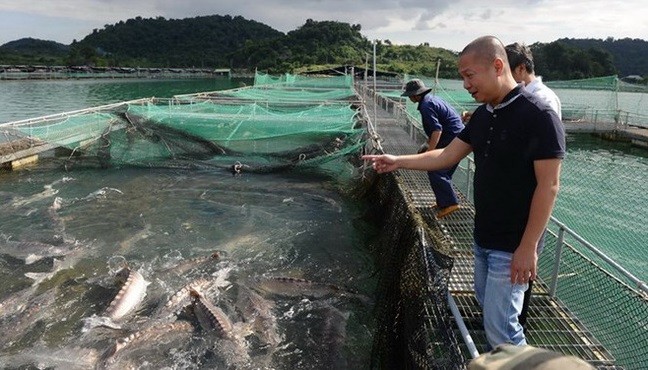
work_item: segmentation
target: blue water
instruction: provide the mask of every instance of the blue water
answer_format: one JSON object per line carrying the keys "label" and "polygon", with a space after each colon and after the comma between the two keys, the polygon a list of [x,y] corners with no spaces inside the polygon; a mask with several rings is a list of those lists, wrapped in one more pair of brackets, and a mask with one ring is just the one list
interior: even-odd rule
{"label": "blue water", "polygon": [[[606,141],[585,134],[568,136],[568,154],[563,165],[561,190],[553,215],[626,267],[633,273],[644,280],[648,280],[648,247],[647,228],[642,226],[648,223],[647,159],[648,151],[622,143]],[[251,79],[238,79],[217,78],[211,79],[157,80],[78,80],[56,81],[0,81],[0,99],[3,103],[3,108],[0,112],[0,122],[12,121],[122,101],[155,96],[163,98],[175,95],[240,87],[251,83]],[[596,91],[565,90],[563,99],[608,107],[614,106],[613,93]],[[646,93],[620,93],[618,105],[623,109],[647,115]],[[460,81],[442,80],[445,89],[463,91]]]}
{"label": "blue water", "polygon": [[210,78],[212,79],[187,79],[169,80],[147,79],[109,79],[57,80],[24,80],[0,81],[0,101],[4,107],[0,111],[0,123],[9,122],[119,102],[149,97],[168,98],[177,95],[234,88],[251,83],[251,79]]}
{"label": "blue water", "polygon": [[648,208],[648,150],[632,146],[626,143],[612,142],[588,134],[572,135],[568,136],[567,146],[568,152],[563,164],[560,191],[553,215],[636,276],[644,281],[648,280]]}
{"label": "blue water", "polygon": [[[76,368],[91,368],[97,356],[103,354],[114,342],[146,326],[156,309],[184,285],[199,277],[210,278],[218,289],[209,297],[237,326],[252,318],[243,316],[237,306],[238,292],[257,278],[280,275],[348,288],[354,294],[329,294],[325,296],[268,294],[264,298],[271,302],[281,345],[264,347],[256,335],[246,337],[253,366],[286,369],[326,368],[333,359],[344,359],[349,368],[364,368],[370,361],[373,327],[371,295],[375,288],[375,267],[366,244],[376,232],[362,217],[362,204],[348,194],[344,182],[328,174],[309,173],[243,174],[235,177],[226,171],[140,168],[78,169],[48,168],[43,164],[30,169],[0,173],[0,241],[44,242],[58,246],[62,239],[75,246],[68,255],[44,258],[29,265],[0,245],[0,329],[4,335],[0,345],[0,365],[21,369],[40,362],[50,367],[68,368],[72,359]],[[0,82],[1,121],[12,121],[138,98],[159,97],[237,87],[242,82],[220,78],[207,80],[147,81],[24,81]],[[207,335],[197,333],[188,341],[176,336],[179,345],[165,352],[155,348],[165,340],[138,344],[136,353],[125,352],[149,364],[147,368],[176,368],[197,369],[218,368],[232,359]],[[141,310],[130,316],[119,331],[96,327],[85,332],[83,323],[104,311],[117,292],[110,268],[115,258],[124,259],[150,283]],[[167,269],[191,258],[208,256],[215,251],[221,252],[221,262],[171,275]],[[19,303],[23,309],[9,315],[2,314]],[[33,288],[33,276],[48,276]],[[322,343],[323,335],[331,340]]]}

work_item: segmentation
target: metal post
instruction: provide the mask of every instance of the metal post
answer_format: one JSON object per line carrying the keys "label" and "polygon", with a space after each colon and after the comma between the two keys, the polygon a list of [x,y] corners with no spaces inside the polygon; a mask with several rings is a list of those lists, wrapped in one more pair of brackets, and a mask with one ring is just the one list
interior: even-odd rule
{"label": "metal post", "polygon": [[557,283],[558,275],[560,267],[560,263],[563,245],[564,245],[564,232],[565,232],[564,228],[560,227],[558,234],[554,264],[553,271],[551,278],[551,283],[549,293],[550,297],[554,297],[557,289]]}
{"label": "metal post", "polygon": [[454,317],[456,323],[464,341],[473,359],[479,356],[479,353],[473,340],[465,324],[457,306],[452,296],[449,291],[447,295],[449,307]]}

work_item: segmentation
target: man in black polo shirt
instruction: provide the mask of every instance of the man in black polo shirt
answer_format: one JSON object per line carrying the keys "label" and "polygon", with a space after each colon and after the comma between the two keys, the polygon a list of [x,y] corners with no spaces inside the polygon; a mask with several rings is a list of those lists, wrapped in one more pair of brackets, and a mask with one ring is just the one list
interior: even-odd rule
{"label": "man in black polo shirt", "polygon": [[558,116],[546,103],[517,84],[512,76],[504,45],[494,36],[483,36],[468,44],[460,54],[459,69],[465,89],[478,101],[485,103],[476,109],[463,131],[446,148],[415,155],[365,155],[363,159],[372,161],[374,169],[379,173],[390,172],[400,168],[430,171],[450,167],[473,151],[475,162],[474,194],[475,208],[474,251],[475,259],[475,294],[483,310],[484,326],[489,344],[493,347],[503,343],[526,345],[524,332],[518,320],[529,279],[536,279],[537,249],[550,216],[558,192],[561,161],[565,152],[564,129]]}

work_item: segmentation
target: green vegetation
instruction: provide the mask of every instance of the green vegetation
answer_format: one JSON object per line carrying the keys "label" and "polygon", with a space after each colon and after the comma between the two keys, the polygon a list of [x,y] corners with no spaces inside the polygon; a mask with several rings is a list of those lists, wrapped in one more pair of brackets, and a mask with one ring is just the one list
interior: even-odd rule
{"label": "green vegetation", "polygon": [[[251,71],[255,69],[272,74],[302,71],[316,65],[353,65],[372,68],[373,43],[361,34],[361,26],[332,21],[316,21],[309,19],[300,27],[285,34],[261,23],[240,17],[214,15],[182,19],[166,19],[162,17],[146,19],[139,17],[97,29],[83,39],[68,46],[49,41],[22,39],[0,46],[0,65],[54,65],[110,67],[200,68],[228,68]],[[648,76],[648,42],[642,40],[622,39],[593,40],[561,39],[548,44],[536,43],[531,46],[536,59],[536,72],[547,80],[578,79],[618,74],[622,76],[630,74]],[[388,39],[376,42],[377,70],[428,76],[435,76],[438,64],[440,78],[457,78],[457,52],[434,47],[427,43],[419,45],[393,45]]]}
{"label": "green vegetation", "polygon": [[584,49],[571,45],[560,40],[547,44],[543,44],[537,43],[530,46],[534,57],[535,68],[537,74],[542,75],[545,80],[569,80],[614,75],[618,73],[613,61],[613,56],[608,52],[600,48],[592,47]]}
{"label": "green vegetation", "polygon": [[70,47],[53,41],[46,41],[29,38],[24,38],[19,40],[13,41],[0,46],[0,64],[5,65],[65,65],[64,61],[69,52]]}

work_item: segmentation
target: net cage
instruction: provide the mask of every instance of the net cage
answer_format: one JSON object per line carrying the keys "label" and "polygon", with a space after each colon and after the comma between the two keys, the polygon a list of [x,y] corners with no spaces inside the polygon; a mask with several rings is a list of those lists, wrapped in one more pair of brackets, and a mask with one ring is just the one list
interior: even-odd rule
{"label": "net cage", "polygon": [[[320,79],[322,87],[288,91],[278,86],[274,88],[255,88],[219,91],[217,96],[208,92],[165,99],[147,99],[91,109],[5,125],[5,154],[12,154],[19,143],[25,147],[57,148],[67,169],[77,166],[119,166],[220,168],[238,173],[245,172],[270,172],[302,167],[314,168],[339,159],[343,162],[352,153],[357,154],[364,141],[363,122],[355,94],[345,80]],[[315,87],[317,78],[300,79],[295,77],[292,82],[301,81]]]}
{"label": "net cage", "polygon": [[368,178],[372,183],[370,191],[374,202],[370,213],[383,232],[375,248],[376,264],[380,272],[375,310],[377,326],[374,341],[371,367],[378,369],[464,369],[465,359],[460,348],[453,324],[447,310],[448,279],[452,265],[452,259],[441,243],[442,237],[436,232],[429,228],[427,223],[412,209],[411,200],[407,199],[397,176],[390,175]]}
{"label": "net cage", "polygon": [[626,125],[644,127],[648,127],[648,112],[645,108],[645,104],[648,99],[648,89],[644,86],[623,82],[616,76],[606,76],[593,78],[574,80],[544,81],[547,86],[554,90],[561,101],[563,118],[564,122],[580,122],[598,124]]}
{"label": "net cage", "polygon": [[337,104],[341,102],[357,103],[359,99],[353,87],[353,80],[351,75],[320,77],[304,76],[287,74],[280,76],[273,76],[256,72],[253,86],[246,86],[236,89],[213,91],[194,94],[176,95],[173,99],[182,103],[210,100],[244,102],[255,102],[259,104],[266,104],[290,106],[329,104]]}
{"label": "net cage", "polygon": [[[622,81],[616,76],[601,77],[573,80],[542,81],[555,92],[561,101],[563,121],[567,123],[581,123],[613,127],[634,126],[648,128],[648,112],[646,108],[648,100],[648,88],[642,85],[632,84]],[[458,80],[439,79],[423,76],[412,76],[406,75],[404,81],[414,78],[421,79],[427,87],[432,88],[432,93],[447,101],[460,114],[464,111],[472,112],[479,105],[462,86],[462,82]],[[405,101],[408,113],[417,116],[416,104],[399,96],[405,86],[401,86],[400,89],[381,91],[381,95],[392,99]]]}
{"label": "net cage", "polygon": [[[75,113],[4,125],[2,146],[15,151],[45,146],[67,148],[57,161],[70,168],[77,166],[150,166],[215,169],[266,172],[302,168],[337,167],[367,148],[366,132],[367,118],[358,112],[359,99],[355,94],[349,95],[347,89],[311,88],[295,88],[291,99],[271,101],[268,95],[259,100],[208,93],[187,95],[169,100],[146,99]],[[403,176],[366,176],[371,199],[369,215],[381,228],[382,234],[373,251],[380,276],[375,309],[377,326],[374,338],[371,368],[464,369],[468,358],[448,306],[449,281],[458,268],[457,248],[467,247],[460,243],[449,250],[447,236],[440,233],[439,226],[413,207],[411,180]],[[563,249],[556,297],[538,296],[548,304],[534,307],[531,313],[532,344],[578,355],[601,368],[640,369],[648,360],[642,345],[648,340],[645,320],[648,316],[646,298],[630,285],[607,272],[603,262],[583,253],[576,241],[568,240]],[[395,117],[411,122],[413,115],[405,118],[399,113],[400,99],[387,98],[381,105],[389,108],[389,112],[382,112],[389,123],[377,129],[386,151],[393,152],[398,129],[403,137],[403,150],[414,151],[417,145]],[[560,230],[553,230],[539,264],[541,279],[553,269]],[[457,170],[455,184],[468,202],[471,194],[471,168],[464,165]],[[303,93],[337,90],[347,98],[332,100]],[[563,310],[555,317],[556,305],[566,306],[578,316],[576,320],[565,322]],[[614,361],[601,361],[595,352],[605,353],[609,350],[614,357]],[[254,86],[230,91],[256,90],[272,93],[275,89]],[[471,327],[477,342],[483,340],[478,323]],[[427,181],[423,173],[417,181],[427,187]],[[403,86],[394,86],[393,91],[399,91]]]}

